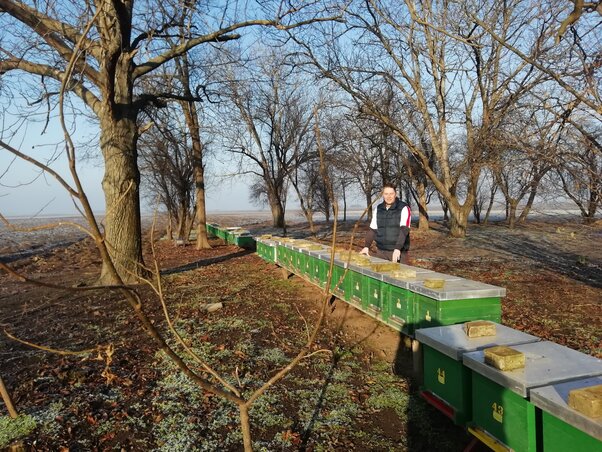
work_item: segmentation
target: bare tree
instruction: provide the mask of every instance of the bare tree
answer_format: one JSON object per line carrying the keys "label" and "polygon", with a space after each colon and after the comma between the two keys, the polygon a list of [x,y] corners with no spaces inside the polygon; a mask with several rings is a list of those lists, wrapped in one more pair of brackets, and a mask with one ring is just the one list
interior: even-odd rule
{"label": "bare tree", "polygon": [[[548,4],[536,5],[527,1],[514,2],[523,12],[525,20],[525,30],[529,29],[533,32],[525,35],[525,40],[512,42],[480,18],[478,11],[483,8],[477,3],[467,10],[472,20],[481,27],[499,44],[543,74],[564,91],[567,105],[581,104],[596,115],[602,115],[602,99],[600,81],[600,42],[596,34],[600,23],[595,14],[582,15],[582,11],[600,11],[601,7],[594,2],[583,2],[579,0],[568,2],[564,0],[556,0]],[[570,29],[570,38],[565,34]],[[568,13],[573,2],[573,10]]]}
{"label": "bare tree", "polygon": [[[176,47],[167,46],[164,39],[178,27],[178,21],[172,20],[182,8],[197,8],[195,3],[162,3],[162,9],[153,3],[136,3],[132,1],[99,0],[95,2],[35,2],[33,6],[17,0],[0,0],[2,31],[12,37],[1,41],[0,74],[24,72],[31,76],[17,80],[23,84],[28,83],[32,100],[52,101],[58,91],[57,86],[65,77],[65,69],[69,61],[73,61],[74,74],[66,89],[79,98],[97,119],[100,130],[100,148],[104,161],[105,176],[103,180],[106,208],[104,235],[118,272],[127,281],[135,281],[142,272],[142,253],[139,191],[140,177],[137,161],[137,143],[140,132],[137,121],[140,110],[150,102],[155,102],[160,96],[143,92],[138,82],[158,68],[201,44],[231,41],[240,37],[237,31],[253,26],[270,26],[286,30],[318,20],[326,20],[319,5],[313,2],[299,8],[271,7],[271,18],[246,20],[238,16],[242,11],[237,2],[203,6],[196,9],[195,24],[190,36]],[[106,263],[101,270],[100,282],[114,282]],[[262,9],[254,9],[253,13],[258,14]],[[264,12],[271,5],[265,4]]]}
{"label": "bare tree", "polygon": [[[230,73],[226,85],[227,93],[234,107],[227,116],[230,131],[226,141],[227,149],[238,157],[239,173],[250,173],[256,177],[255,193],[264,193],[272,213],[273,225],[277,227],[285,227],[285,209],[289,176],[297,165],[303,164],[309,157],[310,148],[306,142],[310,138],[311,104],[309,93],[304,89],[300,80],[292,76],[281,60],[274,52],[260,58],[257,63],[255,76],[246,79],[236,78],[234,73]],[[244,72],[239,68],[237,72],[242,77]],[[243,130],[239,127],[240,122],[244,125]]]}
{"label": "bare tree", "polygon": [[[82,204],[88,225],[87,229],[75,223],[71,225],[85,230],[93,240],[116,284],[107,286],[88,286],[66,287],[34,279],[19,273],[4,263],[0,262],[0,269],[24,283],[36,284],[49,289],[76,292],[102,290],[119,294],[128,304],[132,312],[157,348],[167,356],[177,368],[202,390],[222,398],[238,406],[244,451],[252,451],[251,425],[249,411],[253,404],[271,387],[287,375],[304,359],[321,351],[312,351],[315,342],[329,305],[329,280],[324,290],[324,298],[319,316],[311,332],[306,322],[306,341],[295,356],[284,366],[279,369],[266,381],[258,385],[249,393],[243,394],[243,388],[229,382],[217,372],[195,352],[188,342],[183,339],[174,326],[161,281],[161,274],[157,260],[153,257],[153,268],[148,270],[152,278],[142,279],[153,291],[163,313],[168,332],[163,332],[161,326],[149,317],[150,300],[143,300],[134,287],[126,285],[117,271],[76,170],[76,154],[73,143],[62,121],[66,142],[70,172],[74,182],[74,187],[67,183],[64,177],[50,168],[28,158],[23,153],[0,140],[0,145],[17,156],[29,161],[55,178],[75,198]],[[81,353],[55,350],[20,340],[24,344],[55,353],[76,354]],[[1,386],[0,391],[4,401],[10,407],[9,397]],[[57,226],[49,223],[32,229],[47,229]],[[69,79],[65,79],[60,96],[60,105],[62,105],[64,89]],[[152,253],[155,257],[153,229],[150,242]],[[10,228],[10,223],[0,214],[0,219]],[[336,222],[332,242],[336,244]],[[99,348],[84,351],[84,353],[93,353]],[[166,340],[170,335],[175,341]],[[71,68],[67,68],[67,74],[71,73]]]}
{"label": "bare tree", "polygon": [[565,194],[576,204],[585,223],[591,223],[595,221],[595,216],[600,207],[602,199],[602,161],[601,128],[597,127],[597,133],[589,133],[580,124],[576,124],[581,133],[570,138],[560,155],[559,164],[555,168],[555,173]]}
{"label": "bare tree", "polygon": [[[495,201],[495,196],[499,188],[495,181],[490,169],[487,169],[482,173],[477,192],[477,199],[473,208],[473,213],[475,220],[478,224],[487,224]],[[483,216],[483,211],[485,208],[485,215]],[[487,204],[486,210],[485,204]]]}
{"label": "bare tree", "polygon": [[182,112],[177,106],[157,110],[152,113],[154,126],[140,138],[138,145],[143,185],[143,191],[149,195],[149,200],[153,205],[158,201],[166,208],[169,218],[169,223],[175,222],[176,228],[176,238],[180,240],[187,240],[194,214],[194,201],[195,197],[193,175],[193,153],[190,136],[186,133],[187,129],[182,120]]}
{"label": "bare tree", "polygon": [[558,30],[557,36],[557,40],[560,41],[564,36],[568,28],[574,25],[579,19],[583,13],[587,13],[598,12],[598,14],[602,15],[602,1],[595,1],[587,2],[583,0],[573,0],[572,2],[574,6],[571,12],[562,22]]}
{"label": "bare tree", "polygon": [[[337,27],[321,41],[319,34],[291,36],[299,46],[305,62],[313,64],[323,76],[335,82],[361,105],[361,111],[390,129],[411,153],[448,206],[450,217],[450,235],[458,237],[465,236],[468,216],[474,204],[480,172],[487,159],[486,136],[495,126],[507,106],[517,97],[528,91],[536,79],[529,71],[528,64],[519,58],[508,58],[508,52],[465,14],[462,6],[445,2],[409,3],[400,6],[398,2],[369,0],[355,3],[348,10],[346,26]],[[494,27],[510,42],[520,42],[522,22],[517,11],[508,3],[489,2],[481,10],[484,22]],[[375,101],[375,93],[382,91],[382,86],[389,86],[396,94],[403,115],[391,116],[380,102]],[[466,147],[454,163],[451,159],[450,142],[460,135],[464,136]],[[416,133],[416,128],[409,125],[411,121],[421,126],[425,136]],[[424,137],[429,145],[423,147]]]}

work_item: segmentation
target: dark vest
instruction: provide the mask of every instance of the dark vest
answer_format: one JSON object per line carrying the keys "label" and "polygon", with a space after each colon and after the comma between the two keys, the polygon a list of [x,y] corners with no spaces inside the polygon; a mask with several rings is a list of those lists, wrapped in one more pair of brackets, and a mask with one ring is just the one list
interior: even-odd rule
{"label": "dark vest", "polygon": [[[378,205],[376,213],[377,217],[377,227],[375,240],[378,248],[382,250],[386,250],[390,251],[394,249],[400,234],[400,228],[401,214],[404,207],[408,206],[406,203],[396,198],[395,203],[387,210],[384,202]],[[402,247],[402,251],[409,251],[410,243],[409,230],[406,240]]]}

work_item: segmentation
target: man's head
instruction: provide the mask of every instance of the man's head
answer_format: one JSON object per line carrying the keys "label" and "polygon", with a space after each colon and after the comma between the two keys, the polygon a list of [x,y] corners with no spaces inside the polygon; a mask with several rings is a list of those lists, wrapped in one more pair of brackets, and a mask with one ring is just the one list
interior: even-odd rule
{"label": "man's head", "polygon": [[390,183],[385,183],[383,186],[383,191],[382,195],[385,203],[387,205],[391,205],[395,202],[396,196],[396,189],[394,185]]}

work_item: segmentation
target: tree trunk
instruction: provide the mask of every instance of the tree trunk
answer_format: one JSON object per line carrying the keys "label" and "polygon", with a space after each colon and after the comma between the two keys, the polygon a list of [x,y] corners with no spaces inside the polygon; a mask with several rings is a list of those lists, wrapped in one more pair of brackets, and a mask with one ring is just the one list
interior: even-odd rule
{"label": "tree trunk", "polygon": [[172,240],[173,238],[173,230],[172,226],[173,220],[171,214],[168,214],[167,226],[166,231],[166,236],[168,240]]}
{"label": "tree trunk", "polygon": [[533,180],[531,190],[525,207],[522,211],[520,216],[518,220],[519,223],[524,223],[532,207],[537,191],[542,176],[537,178]]}
{"label": "tree trunk", "polygon": [[285,228],[284,214],[285,216],[284,210],[279,202],[270,202],[270,207],[272,215],[273,222],[273,226],[279,228]]}
{"label": "tree trunk", "polygon": [[307,207],[300,193],[300,192],[295,184],[293,184],[297,192],[297,193],[302,211],[308,222],[309,227],[310,229],[311,235],[315,235],[315,228],[313,220],[313,211]]}
{"label": "tree trunk", "polygon": [[456,238],[464,238],[466,235],[468,221],[468,217],[471,209],[465,204],[464,206],[455,205],[452,203],[448,203],[447,206],[449,211],[450,221],[450,236]]}
{"label": "tree trunk", "polygon": [[367,214],[367,220],[370,222],[372,219],[373,206],[371,205],[372,201],[371,196],[367,191],[365,194],[366,198]]}
{"label": "tree trunk", "polygon": [[202,147],[199,136],[199,140],[197,144],[193,141],[193,159],[196,194],[196,215],[197,227],[196,250],[211,248],[208,239],[206,225],[205,185],[204,178],[204,168],[202,158]]}
{"label": "tree trunk", "polygon": [[487,224],[488,222],[494,201],[495,195],[497,188],[492,188],[490,192],[489,204],[488,205],[485,216],[483,222],[483,224]]}
{"label": "tree trunk", "polygon": [[[192,157],[195,186],[196,212],[197,229],[196,246],[196,250],[211,248],[208,240],[206,224],[205,188],[203,156],[203,146],[200,134],[200,130],[198,112],[195,102],[191,101],[189,102],[181,102],[180,104],[184,112],[185,120],[191,136],[193,157]],[[187,93],[191,97],[188,69],[188,59],[186,56],[181,59],[184,64],[180,67],[181,77]]]}
{"label": "tree trunk", "polygon": [[[106,113],[101,119],[101,126],[100,145],[104,159],[105,169],[102,185],[105,197],[106,213],[103,223],[106,243],[111,257],[119,274],[126,283],[137,283],[143,274],[140,205],[139,195],[140,175],[137,164],[136,142],[138,137],[135,117],[129,117],[125,115],[120,118],[115,118]],[[100,284],[112,284],[116,282],[110,276],[106,263],[103,262],[100,279]]]}
{"label": "tree trunk", "polygon": [[184,205],[180,205],[178,212],[178,224],[177,237],[176,235],[177,240],[181,240],[188,241],[188,231],[189,233],[187,220],[188,216],[188,208]]}
{"label": "tree trunk", "polygon": [[418,201],[418,209],[419,217],[418,226],[418,230],[423,231],[429,231],[429,218],[428,213],[427,202],[426,187],[421,181],[417,183]]}
{"label": "tree trunk", "polygon": [[514,229],[516,224],[516,213],[518,201],[514,200],[509,200],[508,202],[507,215],[507,222],[509,226],[510,229]]}
{"label": "tree trunk", "polygon": [[343,203],[343,222],[346,222],[347,218],[347,212],[346,193],[346,188],[344,183],[342,187]]}

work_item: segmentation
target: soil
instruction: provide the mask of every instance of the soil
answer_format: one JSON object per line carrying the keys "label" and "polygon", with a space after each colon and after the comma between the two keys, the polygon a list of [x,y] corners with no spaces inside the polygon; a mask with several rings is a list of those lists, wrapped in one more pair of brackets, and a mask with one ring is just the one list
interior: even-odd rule
{"label": "soil", "polygon": [[[0,278],[0,355],[0,374],[12,394],[18,410],[36,419],[36,429],[18,441],[29,450],[241,450],[234,408],[196,389],[163,358],[118,293],[108,291],[56,290],[20,282],[2,271]],[[338,300],[327,306],[326,323],[310,356],[271,391],[251,414],[256,449],[277,450],[462,450],[469,440],[465,432],[417,398],[411,353],[406,350],[402,336]],[[442,224],[432,223],[429,232],[412,231],[412,264],[503,287],[508,291],[502,302],[502,323],[602,359],[602,225],[543,219],[510,230],[503,224],[471,225],[466,239],[449,239]],[[248,394],[297,352],[327,299],[318,288],[295,276],[284,279],[280,269],[248,251],[212,240],[212,250],[197,250],[191,245],[177,247],[170,241],[156,241],[157,262],[162,270],[167,306],[182,338]],[[65,246],[40,248],[37,253],[11,247],[11,267],[27,277],[72,288],[90,287],[99,273],[100,261],[89,239]],[[168,332],[159,302],[149,284],[137,287],[145,309],[162,331]],[[338,225],[337,241],[361,248],[364,225],[357,229],[351,222]],[[306,223],[291,225],[286,233],[299,237],[310,236]],[[316,240],[331,241],[331,229],[323,223],[317,225]],[[255,233],[279,233],[258,220],[248,227]],[[243,224],[241,217],[209,218],[226,225]],[[40,350],[11,339],[8,335],[52,350]],[[93,354],[73,355],[66,352],[98,348]],[[221,302],[223,308],[208,314],[207,306]],[[146,263],[152,263],[148,244]]]}

